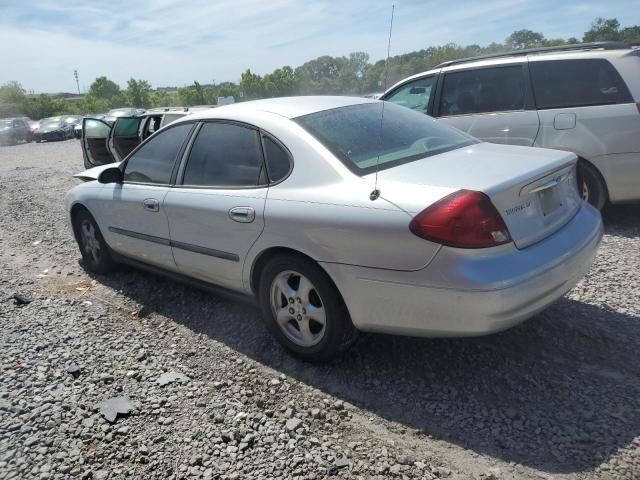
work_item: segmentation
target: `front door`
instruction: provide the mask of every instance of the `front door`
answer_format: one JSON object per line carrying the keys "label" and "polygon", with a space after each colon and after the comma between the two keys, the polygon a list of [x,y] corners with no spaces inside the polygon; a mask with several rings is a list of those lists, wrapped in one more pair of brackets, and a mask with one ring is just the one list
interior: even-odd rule
{"label": "front door", "polygon": [[537,113],[533,108],[529,84],[525,77],[526,68],[524,64],[496,66],[495,67],[446,72],[443,79],[437,112],[440,121],[466,132],[475,137],[488,142],[515,145],[532,146],[538,133],[539,121]]}
{"label": "front door", "polygon": [[192,146],[181,178],[164,199],[164,205],[169,221],[174,259],[183,274],[234,289],[242,289],[242,272],[244,260],[249,250],[264,228],[263,214],[267,191],[266,176],[258,131],[250,127],[224,122],[208,122],[203,124]]}
{"label": "front door", "polygon": [[183,123],[170,128],[152,137],[123,163],[123,182],[119,184],[107,184],[100,191],[99,200],[88,206],[92,211],[96,211],[95,218],[99,219],[101,231],[110,247],[117,252],[130,258],[169,270],[177,270],[171,250],[169,228],[164,202],[176,172],[177,159],[181,153],[193,127],[193,123]]}

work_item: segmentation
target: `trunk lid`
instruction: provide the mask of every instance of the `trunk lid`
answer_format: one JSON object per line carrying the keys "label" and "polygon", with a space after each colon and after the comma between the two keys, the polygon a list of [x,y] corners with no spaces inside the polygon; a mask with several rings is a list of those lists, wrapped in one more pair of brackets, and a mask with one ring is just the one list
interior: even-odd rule
{"label": "trunk lid", "polygon": [[462,189],[479,191],[487,194],[503,218],[517,248],[524,248],[554,233],[572,218],[579,208],[581,201],[576,188],[575,167],[577,159],[575,154],[562,151],[524,147],[480,143],[471,146],[380,171],[378,180],[381,196],[414,216],[435,201],[450,193]]}

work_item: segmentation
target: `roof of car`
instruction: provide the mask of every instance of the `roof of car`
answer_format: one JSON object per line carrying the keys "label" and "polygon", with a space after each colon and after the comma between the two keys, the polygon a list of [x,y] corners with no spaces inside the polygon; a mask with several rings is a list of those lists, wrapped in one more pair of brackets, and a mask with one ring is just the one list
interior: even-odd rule
{"label": "roof of car", "polygon": [[380,102],[376,100],[359,97],[337,96],[299,96],[295,97],[283,97],[243,102],[227,105],[192,115],[188,118],[195,119],[208,118],[214,111],[216,117],[227,112],[241,112],[247,110],[258,110],[273,113],[288,118],[294,118],[321,111],[353,105]]}

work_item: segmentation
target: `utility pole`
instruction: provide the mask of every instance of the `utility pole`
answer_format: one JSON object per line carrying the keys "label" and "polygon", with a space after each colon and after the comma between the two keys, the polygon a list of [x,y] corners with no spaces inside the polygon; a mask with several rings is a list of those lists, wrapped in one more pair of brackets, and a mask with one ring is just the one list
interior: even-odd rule
{"label": "utility pole", "polygon": [[79,78],[78,71],[76,70],[74,70],[74,77],[77,85],[78,95],[80,95]]}

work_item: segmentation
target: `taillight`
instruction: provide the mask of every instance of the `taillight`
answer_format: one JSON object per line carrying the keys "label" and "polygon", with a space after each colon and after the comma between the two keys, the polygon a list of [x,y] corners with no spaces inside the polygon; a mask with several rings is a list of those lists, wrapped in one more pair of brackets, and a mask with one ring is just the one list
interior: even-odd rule
{"label": "taillight", "polygon": [[511,236],[501,216],[487,196],[479,191],[460,190],[441,199],[425,209],[412,219],[409,226],[411,232],[419,237],[444,245],[462,248],[483,248],[495,246],[511,242]]}
{"label": "taillight", "polygon": [[639,114],[640,112],[640,102],[637,102],[636,104]]}

